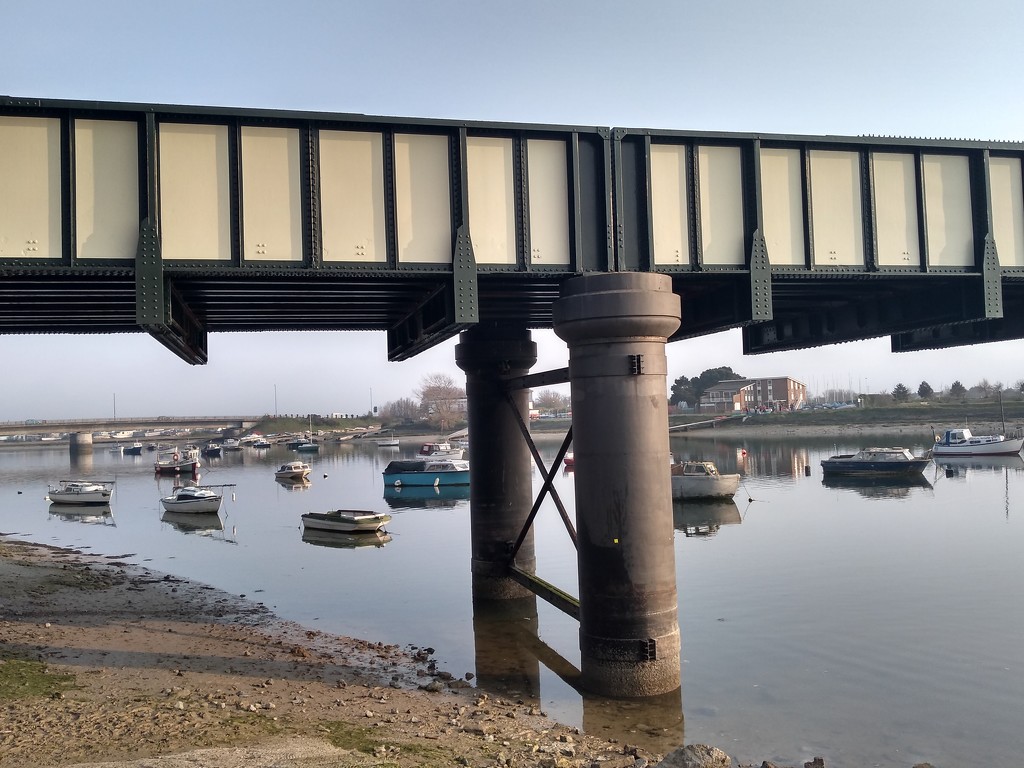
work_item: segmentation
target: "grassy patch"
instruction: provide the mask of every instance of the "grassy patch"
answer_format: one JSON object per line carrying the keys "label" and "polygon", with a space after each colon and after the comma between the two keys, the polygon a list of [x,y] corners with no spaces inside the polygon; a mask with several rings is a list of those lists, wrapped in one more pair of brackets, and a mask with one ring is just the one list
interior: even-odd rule
{"label": "grassy patch", "polygon": [[44,663],[8,657],[0,655],[0,700],[8,700],[47,697],[59,694],[75,686],[75,679],[73,675],[50,673]]}

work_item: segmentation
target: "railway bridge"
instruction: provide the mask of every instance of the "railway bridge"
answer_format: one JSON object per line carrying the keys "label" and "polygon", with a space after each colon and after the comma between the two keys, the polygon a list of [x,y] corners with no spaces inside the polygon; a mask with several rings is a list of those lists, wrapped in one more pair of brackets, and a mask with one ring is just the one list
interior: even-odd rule
{"label": "railway bridge", "polygon": [[[0,333],[148,333],[189,364],[207,361],[207,333],[268,330],[384,330],[389,360],[402,360],[458,334],[457,363],[466,373],[469,404],[474,600],[506,605],[538,594],[579,617],[583,686],[598,693],[654,697],[679,689],[680,660],[669,483],[665,343],[740,327],[744,353],[756,354],[888,335],[894,352],[955,346],[1024,336],[1024,144],[854,136],[807,136],[453,121],[327,113],[0,97]],[[578,601],[533,578],[535,559],[530,523],[541,499],[533,499],[530,464],[538,459],[525,428],[528,387],[564,381],[571,384],[578,520],[565,522],[578,548],[580,593]],[[571,350],[568,369],[537,373],[532,329],[553,328]],[[542,466],[547,495],[555,468]]]}

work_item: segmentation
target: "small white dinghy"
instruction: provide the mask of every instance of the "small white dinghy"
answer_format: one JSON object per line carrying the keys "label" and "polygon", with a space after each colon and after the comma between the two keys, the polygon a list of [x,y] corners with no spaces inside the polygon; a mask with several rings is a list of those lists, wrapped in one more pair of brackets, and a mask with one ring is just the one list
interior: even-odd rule
{"label": "small white dinghy", "polygon": [[392,519],[390,514],[361,510],[350,510],[341,509],[323,513],[309,513],[301,515],[304,528],[319,530],[352,533],[372,533],[379,530]]}

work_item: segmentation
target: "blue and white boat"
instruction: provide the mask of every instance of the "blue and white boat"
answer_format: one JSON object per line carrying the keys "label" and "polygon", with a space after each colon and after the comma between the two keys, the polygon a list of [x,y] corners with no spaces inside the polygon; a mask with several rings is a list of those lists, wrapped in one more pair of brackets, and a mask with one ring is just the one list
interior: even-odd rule
{"label": "blue and white boat", "polygon": [[466,485],[470,483],[469,462],[461,459],[442,458],[438,459],[399,460],[389,462],[383,472],[384,487]]}
{"label": "blue and white boat", "polygon": [[931,461],[930,456],[916,457],[906,448],[897,447],[889,448],[865,448],[854,454],[835,455],[821,462],[823,475],[872,476],[909,476],[922,472]]}

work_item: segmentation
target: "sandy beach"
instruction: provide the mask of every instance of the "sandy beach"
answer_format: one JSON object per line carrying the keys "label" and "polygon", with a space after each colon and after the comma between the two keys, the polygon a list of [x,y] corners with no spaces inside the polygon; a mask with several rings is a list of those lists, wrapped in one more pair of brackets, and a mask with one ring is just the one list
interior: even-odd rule
{"label": "sandy beach", "polygon": [[[532,704],[492,698],[464,681],[435,671],[430,648],[404,648],[326,634],[281,621],[258,603],[106,557],[21,542],[0,533],[0,765],[10,768],[53,766],[142,768],[227,767],[495,765],[529,766],[602,765],[611,768],[658,762],[659,757],[629,744],[606,742],[553,722]],[[22,692],[41,681],[43,692]]]}

